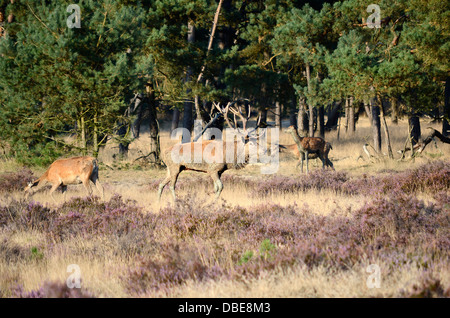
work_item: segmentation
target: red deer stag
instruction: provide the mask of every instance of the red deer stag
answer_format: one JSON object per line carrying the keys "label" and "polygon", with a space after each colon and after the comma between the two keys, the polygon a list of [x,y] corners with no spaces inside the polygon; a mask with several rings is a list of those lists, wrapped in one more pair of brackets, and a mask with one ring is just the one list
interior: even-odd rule
{"label": "red deer stag", "polygon": [[53,162],[44,174],[38,179],[33,182],[30,182],[24,190],[27,195],[34,193],[32,188],[38,186],[42,186],[48,183],[52,183],[52,187],[49,192],[49,193],[53,200],[56,202],[55,198],[53,197],[53,193],[57,188],[61,186],[65,201],[67,185],[72,184],[83,184],[89,196],[93,195],[90,183],[91,180],[96,186],[101,195],[102,199],[104,199],[104,190],[98,179],[98,164],[96,158],[84,156],[85,157],[75,157],[64,159],[59,159]]}
{"label": "red deer stag", "polygon": [[303,172],[303,160],[306,160],[306,170],[308,174],[308,159],[320,157],[319,158],[322,162],[322,167],[328,166],[332,169],[335,170],[332,163],[328,157],[329,152],[332,148],[331,144],[327,142],[323,139],[319,137],[301,137],[294,126],[290,126],[285,132],[290,133],[294,140],[297,151],[291,151],[295,154],[299,156],[299,160],[296,165],[296,169],[301,164],[301,172]]}
{"label": "red deer stag", "polygon": [[[167,177],[160,183],[158,191],[158,200],[160,200],[164,188],[169,182],[174,202],[176,200],[175,187],[179,174],[183,171],[194,171],[208,174],[212,179],[214,183],[214,190],[217,198],[219,198],[224,186],[220,180],[222,173],[229,169],[241,169],[248,163],[249,157],[243,146],[247,144],[249,140],[248,136],[251,135],[253,141],[254,134],[259,125],[260,117],[258,118],[256,128],[247,132],[247,123],[251,116],[251,111],[250,107],[243,112],[242,107],[231,106],[236,102],[228,103],[226,107],[220,108],[218,104],[213,104],[223,115],[228,125],[235,130],[237,136],[242,138],[241,142],[237,141],[208,140],[174,145],[164,150],[162,154],[163,161],[167,167]],[[243,124],[242,132],[238,127],[236,116],[242,120]],[[234,125],[229,121],[228,114],[229,110],[234,116]],[[201,158],[196,159],[196,155],[201,152]]]}

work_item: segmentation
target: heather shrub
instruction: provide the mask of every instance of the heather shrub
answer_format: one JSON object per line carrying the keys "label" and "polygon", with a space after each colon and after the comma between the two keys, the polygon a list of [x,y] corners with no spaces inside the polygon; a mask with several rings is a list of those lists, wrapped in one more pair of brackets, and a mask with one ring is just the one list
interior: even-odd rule
{"label": "heather shrub", "polygon": [[124,201],[120,195],[115,195],[107,202],[100,201],[98,197],[75,198],[61,205],[57,210],[58,216],[51,225],[49,231],[53,238],[59,240],[64,240],[68,238],[77,236],[92,237],[98,235],[112,235],[119,237],[126,235],[134,231],[140,231],[152,226],[152,215],[143,213],[141,208],[130,201]]}
{"label": "heather shrub", "polygon": [[28,168],[25,167],[20,170],[16,172],[5,173],[0,176],[0,192],[7,192],[18,191],[23,190],[28,183],[34,180],[34,176],[32,171]]}
{"label": "heather shrub", "polygon": [[424,192],[433,194],[450,188],[450,162],[436,161],[421,166],[414,169],[410,169],[402,172],[392,172],[388,175],[378,176],[368,176],[364,174],[362,177],[349,180],[342,185],[341,191],[345,194],[360,194],[373,196],[376,195],[391,195],[394,193],[415,194],[413,193]]}
{"label": "heather shrub", "polygon": [[256,277],[264,272],[300,265],[309,270],[319,266],[334,270],[349,270],[369,261],[382,260],[389,270],[403,266],[416,266],[427,269],[436,261],[448,259],[447,247],[450,243],[449,225],[448,193],[441,192],[436,194],[436,203],[425,203],[411,196],[397,194],[392,197],[378,197],[368,202],[350,216],[340,213],[319,215],[297,205],[283,206],[276,204],[262,204],[244,208],[225,204],[206,203],[194,198],[181,199],[173,206],[167,206],[152,218],[153,225],[148,232],[155,252],[150,254],[141,254],[140,265],[132,269],[123,277],[129,291],[136,295],[154,292],[168,293],[170,288],[184,284],[187,280],[232,279],[242,279],[246,277]]}
{"label": "heather shrub", "polygon": [[41,287],[36,290],[33,290],[29,292],[24,291],[23,287],[21,285],[17,286],[13,292],[13,297],[18,298],[95,298],[92,294],[82,288],[69,288],[66,283],[58,282],[53,282],[45,281]]}
{"label": "heather shrub", "polygon": [[10,242],[6,239],[4,239],[0,244],[0,259],[1,259],[8,263],[13,263],[17,262],[21,260],[25,260],[29,259],[30,253],[29,255],[29,250],[24,247],[21,246]]}
{"label": "heather shrub", "polygon": [[268,178],[263,182],[256,182],[251,192],[251,196],[266,196],[272,193],[294,193],[299,191],[316,190],[321,190],[325,189],[334,191],[338,191],[341,187],[349,178],[347,173],[327,170],[315,170],[307,174],[302,175],[297,178],[282,176],[273,176]]}
{"label": "heather shrub", "polygon": [[141,259],[140,264],[137,268],[130,270],[126,279],[127,290],[133,295],[145,293],[151,291],[161,291],[163,293],[172,287],[183,284],[190,279],[194,279],[200,281],[217,277],[222,274],[221,270],[214,266],[210,267],[206,266],[202,261],[197,251],[186,244],[169,244],[163,246],[159,259],[151,258],[145,258]]}
{"label": "heather shrub", "polygon": [[28,202],[24,200],[14,200],[14,199],[5,205],[0,205],[0,227],[4,227],[12,229],[31,230],[33,229],[46,232],[57,215],[55,211],[51,210],[40,203],[34,201]]}
{"label": "heather shrub", "polygon": [[425,274],[419,278],[418,282],[414,284],[409,288],[400,290],[400,297],[409,298],[450,298],[450,287],[446,289],[442,284],[440,280],[434,277],[430,274]]}
{"label": "heather shrub", "polygon": [[356,211],[353,217],[354,223],[359,225],[359,230],[364,238],[368,249],[393,248],[401,248],[408,245],[416,250],[420,247],[427,250],[445,252],[450,243],[450,209],[446,208],[442,208],[438,205],[432,204],[426,204],[412,196],[406,196],[404,195],[391,198],[378,198],[362,207],[360,210]]}

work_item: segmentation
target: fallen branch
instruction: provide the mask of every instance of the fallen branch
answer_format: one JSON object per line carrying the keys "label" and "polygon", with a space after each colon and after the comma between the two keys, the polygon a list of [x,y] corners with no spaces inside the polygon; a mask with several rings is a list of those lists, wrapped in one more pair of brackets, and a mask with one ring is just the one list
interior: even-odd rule
{"label": "fallen branch", "polygon": [[440,132],[430,127],[427,127],[427,128],[432,130],[432,131],[429,136],[425,138],[419,150],[418,149],[418,153],[422,153],[426,146],[436,137],[444,143],[450,144],[450,138],[442,135]]}

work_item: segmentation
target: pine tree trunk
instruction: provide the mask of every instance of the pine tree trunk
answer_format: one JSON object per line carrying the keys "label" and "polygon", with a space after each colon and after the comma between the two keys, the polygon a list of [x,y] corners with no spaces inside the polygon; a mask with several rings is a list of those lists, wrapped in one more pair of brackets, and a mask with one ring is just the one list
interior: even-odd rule
{"label": "pine tree trunk", "polygon": [[81,139],[81,146],[83,154],[86,154],[87,148],[86,133],[86,129],[85,120],[84,116],[81,116],[80,121]]}
{"label": "pine tree trunk", "polygon": [[399,113],[398,102],[396,98],[392,97],[390,98],[391,110],[391,122],[396,125],[398,124],[398,119]]}
{"label": "pine tree trunk", "polygon": [[[312,137],[314,136],[314,122],[315,124],[314,115],[314,108],[311,102],[312,101],[308,101],[309,119],[309,136]],[[306,64],[306,74],[307,82],[308,92],[311,93],[311,68],[309,64],[307,62]]]}
{"label": "pine tree trunk", "polygon": [[133,138],[139,138],[140,134],[140,130],[145,107],[143,107],[144,103],[143,101],[145,96],[141,93],[140,93],[134,102],[135,104],[132,109],[129,115],[131,115],[131,112],[135,113],[136,114],[136,118],[132,124],[131,125],[131,129],[133,136]]}
{"label": "pine tree trunk", "polygon": [[293,97],[291,105],[289,112],[289,126],[293,126],[297,129],[298,128],[297,125],[296,106],[296,100],[294,95]]}
{"label": "pine tree trunk", "polygon": [[444,105],[443,114],[444,118],[442,126],[442,135],[445,136],[450,136],[450,77],[447,77],[446,80],[444,94]]}
{"label": "pine tree trunk", "polygon": [[364,103],[364,107],[367,117],[368,115],[369,121],[371,124],[371,126],[373,122],[372,115],[372,111],[370,103],[368,101],[364,100],[363,105]]}
{"label": "pine tree trunk", "polygon": [[[217,26],[220,13],[222,4],[224,0],[219,0],[219,2],[216,10],[212,27],[210,33],[208,45],[205,59],[202,67],[198,77],[197,78],[197,83],[201,82],[204,72],[206,68],[206,64],[209,53],[211,50],[214,37]],[[201,122],[202,129],[206,124],[203,119],[200,105],[201,101],[197,94],[194,98],[194,103],[196,114],[196,120]],[[188,42],[190,43],[194,42],[194,39],[189,39],[188,35]],[[194,27],[191,25],[192,30],[191,33],[194,34]],[[207,79],[205,86],[208,86],[208,81]]]}
{"label": "pine tree trunk", "polygon": [[413,114],[409,116],[408,121],[411,133],[410,131],[410,134],[411,142],[413,146],[418,143],[419,139],[421,135],[420,121],[419,117],[415,114]]}
{"label": "pine tree trunk", "polygon": [[196,120],[199,121],[197,120],[201,121],[201,124],[202,128],[203,128],[205,124],[203,120],[202,113],[201,115],[200,103],[200,99],[198,95],[195,95],[194,100],[194,104],[196,115]]}
{"label": "pine tree trunk", "polygon": [[260,124],[264,126],[265,125],[267,124],[267,110],[265,109],[259,111],[259,113],[260,117],[261,115]]}
{"label": "pine tree trunk", "polygon": [[180,111],[179,112],[178,108],[174,108],[173,111],[172,115],[171,128],[171,133],[174,129],[178,128],[179,123]]}
{"label": "pine tree trunk", "polygon": [[349,132],[348,131],[349,119],[349,97],[345,98],[345,118],[344,123],[345,133]]}
{"label": "pine tree trunk", "polygon": [[353,101],[353,97],[349,97],[348,119],[348,125],[350,134],[354,134],[356,130],[355,113],[355,107]]}
{"label": "pine tree trunk", "polygon": [[275,127],[281,129],[281,103],[277,101],[275,104]]}
{"label": "pine tree trunk", "polygon": [[[183,123],[183,127],[189,130],[190,131],[192,131],[193,121],[193,105],[192,100],[189,100],[184,102]],[[194,26],[190,21],[188,24],[188,33],[187,37],[188,43],[193,43],[195,40],[195,30]],[[186,73],[186,77],[185,81],[187,82],[191,81],[192,73],[192,69],[188,66]],[[190,142],[190,138],[189,140],[184,140],[183,138],[182,143]],[[187,91],[187,92],[189,96],[190,90]]]}
{"label": "pine tree trunk", "polygon": [[374,149],[379,153],[381,153],[381,135],[380,114],[380,109],[376,102],[375,98],[371,98],[372,120],[372,129],[374,145]]}
{"label": "pine tree trunk", "polygon": [[328,113],[328,117],[327,122],[325,126],[329,129],[336,128],[338,124],[340,116],[340,112],[342,101],[335,103],[332,109]]}
{"label": "pine tree trunk", "polygon": [[381,119],[383,122],[384,131],[386,140],[386,142],[388,153],[389,158],[392,159],[394,158],[393,155],[390,139],[390,136],[387,124],[384,113],[384,107],[382,103],[381,104],[380,109],[380,113]]}
{"label": "pine tree trunk", "polygon": [[299,97],[299,109],[297,119],[297,125],[299,133],[303,136],[306,134],[308,125],[308,119],[307,115],[306,110],[304,99],[303,97]]}
{"label": "pine tree trunk", "polygon": [[98,126],[98,115],[96,110],[94,117],[93,138],[93,151],[94,157],[97,157],[98,155],[99,149],[99,145]]}
{"label": "pine tree trunk", "polygon": [[321,138],[325,138],[325,131],[324,114],[324,106],[320,106],[318,110],[318,125],[319,135]]}
{"label": "pine tree trunk", "polygon": [[150,142],[150,146],[149,161],[156,164],[161,164],[161,160],[160,156],[161,150],[160,150],[159,127],[157,120],[157,113],[156,106],[155,93],[153,89],[153,86],[149,83],[146,87],[148,103],[149,115],[149,120]]}

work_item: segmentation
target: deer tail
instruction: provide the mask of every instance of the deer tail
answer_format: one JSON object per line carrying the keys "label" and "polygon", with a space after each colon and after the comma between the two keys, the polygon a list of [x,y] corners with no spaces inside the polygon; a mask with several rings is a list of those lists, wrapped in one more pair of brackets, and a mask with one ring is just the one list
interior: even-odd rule
{"label": "deer tail", "polygon": [[35,186],[39,185],[40,182],[47,178],[48,174],[48,169],[42,176],[34,181],[30,182],[30,186],[29,188],[35,187]]}

